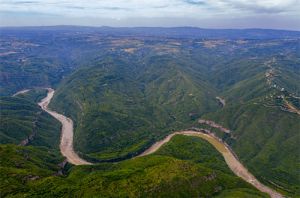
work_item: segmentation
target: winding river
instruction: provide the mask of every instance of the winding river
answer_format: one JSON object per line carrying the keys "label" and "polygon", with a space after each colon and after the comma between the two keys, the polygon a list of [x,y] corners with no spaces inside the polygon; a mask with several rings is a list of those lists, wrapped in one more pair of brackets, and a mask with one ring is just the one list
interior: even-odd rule
{"label": "winding river", "polygon": [[[266,186],[257,180],[241,163],[235,156],[229,148],[222,142],[218,140],[215,136],[207,134],[201,132],[191,131],[178,131],[180,132],[175,132],[169,135],[162,140],[155,143],[149,148],[136,157],[146,156],[155,152],[165,144],[170,141],[173,136],[178,135],[195,136],[206,140],[214,146],[223,156],[228,166],[233,172],[233,173],[252,185],[262,192],[269,194],[273,198],[282,198],[283,196],[272,189]],[[47,112],[59,121],[60,121],[62,125],[61,138],[60,148],[62,155],[66,157],[68,162],[75,165],[91,165],[92,163],[88,162],[81,158],[77,155],[73,148],[73,123],[71,119],[63,115],[49,109],[48,106],[54,94],[54,90],[50,88],[47,88],[48,92],[47,96],[38,104],[43,110]]]}
{"label": "winding river", "polygon": [[41,108],[45,111],[47,112],[59,121],[62,125],[61,135],[60,150],[63,156],[65,156],[68,162],[75,165],[90,165],[92,164],[88,162],[78,156],[75,152],[73,148],[73,121],[69,118],[63,115],[49,109],[48,106],[54,94],[54,90],[50,88],[47,88],[48,92],[47,95],[42,101],[38,103]]}

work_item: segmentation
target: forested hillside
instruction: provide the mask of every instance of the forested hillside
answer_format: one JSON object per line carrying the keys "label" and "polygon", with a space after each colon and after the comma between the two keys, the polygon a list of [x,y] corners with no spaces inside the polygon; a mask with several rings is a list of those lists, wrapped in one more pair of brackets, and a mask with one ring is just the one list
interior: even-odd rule
{"label": "forested hillside", "polygon": [[[159,150],[157,154],[146,157],[138,158],[118,163],[104,163],[92,166],[79,166],[69,169],[67,175],[61,176],[57,173],[59,169],[56,164],[59,161],[55,155],[50,155],[42,149],[38,149],[31,147],[22,147],[10,145],[0,145],[1,159],[1,169],[0,180],[1,196],[22,197],[72,197],[76,196],[87,197],[95,196],[98,197],[162,197],[166,196],[179,197],[196,197],[200,196],[215,197],[267,197],[266,195],[259,192],[256,189],[233,174],[228,168],[220,154],[207,142],[198,138],[180,136],[176,136],[170,143]],[[15,166],[21,162],[22,166]]]}
{"label": "forested hillside", "polygon": [[66,79],[58,90],[50,107],[71,117],[76,121],[75,144],[75,148],[81,152],[100,159],[111,159],[123,157],[127,155],[132,155],[142,149],[144,149],[155,141],[160,139],[171,131],[177,130],[190,126],[198,116],[217,108],[217,103],[214,98],[214,90],[204,83],[200,83],[193,81],[189,75],[180,69],[179,65],[163,57],[157,57],[157,62],[149,64],[147,68],[134,68],[131,62],[119,61],[115,59],[110,61],[105,61],[95,66],[86,68],[79,70]]}
{"label": "forested hillside", "polygon": [[[278,102],[282,96],[299,95],[299,68],[297,64],[299,53],[293,50],[290,41],[284,41],[280,44],[274,41],[267,41],[263,44],[257,41],[233,48],[232,45],[212,41],[203,45],[207,45],[205,51],[202,46],[195,47],[187,53],[182,43],[180,47],[182,54],[174,52],[173,56],[162,54],[156,56],[153,52],[139,58],[134,55],[129,59],[120,54],[121,60],[111,56],[110,60],[98,61],[96,65],[76,71],[59,86],[51,107],[70,116],[77,121],[75,136],[75,148],[86,158],[102,160],[127,158],[140,152],[156,140],[160,139],[171,131],[197,126],[197,120],[202,117],[221,123],[232,131],[233,138],[228,138],[227,142],[231,145],[241,159],[255,174],[268,184],[290,193],[298,192],[299,178],[295,159],[299,159],[297,148],[299,125],[299,115],[287,111],[285,105],[269,104]],[[222,110],[218,105],[218,101],[214,98],[219,95],[225,98],[227,104]],[[283,70],[283,62],[289,62],[289,66]],[[283,150],[281,146],[285,141],[287,145]],[[279,53],[289,54],[289,56],[277,55]],[[274,50],[273,45],[279,45]],[[288,61],[293,60],[294,65]]]}
{"label": "forested hillside", "polygon": [[[104,196],[111,197],[114,186],[119,186],[117,196],[143,196],[146,192],[153,197],[162,196],[168,193],[191,196],[249,197],[262,196],[249,185],[232,175],[222,158],[206,142],[186,137],[177,137],[155,154],[144,158],[130,159],[141,153],[151,145],[174,131],[183,130],[194,127],[206,129],[214,133],[230,146],[242,163],[263,183],[288,196],[295,197],[300,195],[299,155],[300,127],[300,37],[298,32],[263,30],[227,30],[223,32],[189,28],[153,29],[150,33],[148,28],[125,28],[43,27],[45,28],[2,29],[1,34],[0,64],[1,126],[1,156],[18,160],[26,159],[21,167],[13,165],[15,161],[1,162],[5,173],[0,177],[7,182],[3,187],[6,196],[16,190],[16,196],[35,196],[49,194],[53,196],[64,196],[69,193],[89,197],[101,192]],[[100,164],[82,167],[65,167],[61,170],[57,164],[64,160],[57,151],[60,134],[60,124],[53,118],[38,107],[37,102],[47,94],[40,88],[51,87],[56,90],[50,108],[74,120],[74,149],[83,159]],[[20,184],[15,187],[15,172],[30,173],[30,167],[34,167],[34,171],[28,175],[38,174],[39,178],[32,181],[26,178],[25,187]],[[33,134],[34,138],[25,147],[7,144],[18,144]],[[11,95],[23,89],[30,89],[31,91],[14,96]],[[50,153],[43,155],[44,149],[37,146],[45,146],[51,149]],[[64,173],[64,177],[52,176],[59,171]],[[33,160],[28,159],[23,153],[30,153]],[[8,181],[3,178],[14,175],[14,179]],[[48,172],[46,167],[52,167]],[[11,170],[9,166],[17,168]]]}
{"label": "forested hillside", "polygon": [[44,90],[33,90],[26,93],[11,97],[0,97],[0,107],[1,111],[0,118],[0,140],[1,144],[11,144],[30,145],[43,146],[54,149],[58,149],[60,133],[60,124],[53,118],[41,109],[37,104],[46,94]]}

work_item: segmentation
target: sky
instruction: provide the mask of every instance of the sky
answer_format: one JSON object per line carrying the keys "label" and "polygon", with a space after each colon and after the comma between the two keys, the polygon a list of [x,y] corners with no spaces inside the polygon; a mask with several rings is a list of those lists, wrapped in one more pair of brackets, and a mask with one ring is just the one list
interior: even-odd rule
{"label": "sky", "polygon": [[56,25],[74,25],[97,26],[120,26],[124,27],[149,26],[164,27],[187,26],[192,26],[206,28],[260,28],[277,29],[300,30],[300,0],[0,0],[0,26],[33,26]]}

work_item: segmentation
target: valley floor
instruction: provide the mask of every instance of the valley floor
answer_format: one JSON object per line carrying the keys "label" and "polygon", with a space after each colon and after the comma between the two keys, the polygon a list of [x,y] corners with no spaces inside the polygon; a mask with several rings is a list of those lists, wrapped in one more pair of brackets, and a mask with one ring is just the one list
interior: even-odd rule
{"label": "valley floor", "polygon": [[[275,191],[259,182],[241,163],[235,156],[231,150],[221,141],[217,137],[200,132],[192,131],[182,131],[178,132],[175,132],[169,135],[162,140],[155,143],[148,149],[136,157],[146,156],[155,152],[165,144],[169,142],[173,136],[178,135],[196,136],[206,140],[216,148],[223,156],[227,164],[232,171],[238,176],[255,187],[262,192],[268,193],[272,198],[279,198],[284,197]],[[54,94],[54,90],[48,87],[48,94],[39,104],[41,108],[50,114],[55,118],[62,123],[62,132],[61,139],[60,148],[62,155],[66,157],[69,162],[75,165],[90,165],[92,164],[79,157],[75,152],[73,148],[73,123],[71,119],[66,117],[65,116],[54,111],[49,110],[48,106]]]}

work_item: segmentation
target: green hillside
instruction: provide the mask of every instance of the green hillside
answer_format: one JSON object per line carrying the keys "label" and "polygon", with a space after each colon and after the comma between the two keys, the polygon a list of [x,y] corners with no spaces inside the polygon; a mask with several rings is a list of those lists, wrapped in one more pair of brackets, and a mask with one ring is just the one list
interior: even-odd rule
{"label": "green hillside", "polygon": [[[258,43],[254,42],[242,47],[229,43],[223,46],[219,46],[208,50],[197,46],[189,53],[182,48],[183,54],[169,55],[149,55],[142,59],[137,59],[134,55],[126,59],[122,54],[120,59],[113,56],[103,61],[97,61],[89,67],[79,69],[63,81],[60,85],[51,104],[52,108],[73,118],[76,124],[75,139],[75,148],[84,157],[90,160],[121,160],[137,154],[157,140],[168,134],[172,131],[185,129],[192,126],[197,126],[197,119],[201,117],[213,120],[232,130],[233,138],[216,132],[230,144],[239,157],[256,176],[265,183],[290,195],[299,194],[299,175],[297,171],[298,156],[297,147],[299,140],[297,133],[299,129],[299,117],[295,114],[282,111],[283,103],[278,101],[282,94],[288,95],[298,93],[298,79],[297,52],[292,52],[284,45],[280,45],[277,50],[267,46],[255,50]],[[226,107],[220,110],[215,96],[223,96],[226,100]],[[272,69],[273,76],[269,82],[266,73]],[[277,52],[286,53],[290,56],[277,56]],[[285,150],[280,146],[286,142]],[[214,59],[214,54],[218,54],[218,58]],[[295,101],[290,96],[288,100]],[[286,92],[281,91],[284,86]]]}
{"label": "green hillside", "polygon": [[12,197],[74,197],[78,196],[83,197],[167,197],[204,197],[228,197],[232,196],[239,197],[267,197],[242,180],[237,177],[230,171],[221,155],[207,142],[195,137],[175,136],[170,142],[162,148],[157,153],[150,156],[132,159],[117,163],[105,163],[97,165],[72,167],[65,176],[54,175],[58,170],[57,162],[59,161],[56,155],[43,154],[45,150],[32,147],[21,147],[10,145],[1,145],[1,172],[0,176],[1,182],[1,195],[5,197],[8,193]]}
{"label": "green hillside", "polygon": [[0,107],[1,111],[0,122],[0,143],[3,144],[13,143],[14,144],[27,144],[23,141],[28,139],[28,144],[32,145],[43,146],[50,148],[58,148],[60,136],[60,123],[44,111],[35,103],[45,96],[45,91],[31,91],[19,96],[13,97],[0,97]]}
{"label": "green hillside", "polygon": [[31,102],[36,103],[40,102],[45,96],[46,98],[47,92],[47,90],[42,88],[35,88],[31,89],[27,92],[24,94],[18,94],[16,97],[20,98],[25,99]]}
{"label": "green hillside", "polygon": [[217,112],[206,115],[205,118],[214,120],[231,129],[234,139],[228,138],[226,142],[229,142],[240,158],[243,161],[253,174],[257,176],[261,181],[285,191],[291,195],[300,193],[299,188],[300,179],[299,170],[299,163],[300,156],[298,144],[300,140],[299,132],[300,128],[300,117],[296,114],[288,112],[282,111],[280,107],[276,105],[275,99],[262,99],[242,104],[237,104],[229,105]]}
{"label": "green hillside", "polygon": [[96,66],[84,68],[79,70],[66,79],[57,90],[50,107],[73,118],[76,124],[75,137],[75,147],[79,152],[89,155],[86,157],[92,157],[100,159],[110,159],[122,157],[128,157],[145,148],[155,141],[160,139],[171,131],[185,128],[191,126],[195,119],[204,113],[217,108],[217,103],[214,98],[214,90],[207,85],[195,81],[175,63],[169,59],[161,57],[157,57],[157,62],[149,64],[147,68],[138,68],[134,71],[130,62],[114,60],[101,62]]}
{"label": "green hillside", "polygon": [[57,150],[49,150],[49,148],[36,146],[18,146],[11,144],[1,144],[0,147],[0,196],[3,197],[14,197],[14,196],[18,197],[22,196],[23,198],[25,193],[31,189],[31,184],[35,182],[52,176],[59,173],[61,171],[61,167],[59,165],[63,160]]}
{"label": "green hillside", "polygon": [[[205,142],[193,138],[177,137],[157,153],[147,157],[130,159],[173,131],[196,127],[203,127],[214,131],[221,138],[229,144],[243,164],[262,182],[290,197],[300,197],[299,167],[300,117],[295,112],[300,109],[300,48],[300,41],[298,37],[272,37],[272,31],[262,30],[268,32],[263,39],[259,35],[248,37],[238,37],[236,30],[227,30],[237,35],[233,37],[207,36],[191,36],[177,34],[178,29],[171,29],[169,33],[176,36],[165,35],[163,29],[144,29],[138,34],[122,28],[118,30],[104,27],[98,30],[93,28],[63,27],[57,28],[46,27],[42,31],[32,28],[19,31],[8,29],[0,33],[3,38],[0,43],[0,103],[0,144],[5,161],[1,161],[4,171],[2,175],[4,195],[26,196],[30,197],[79,195],[90,197],[102,193],[103,197],[122,196],[143,196],[145,192],[153,197],[170,195],[211,197],[253,197],[262,195],[233,175],[220,156]],[[36,103],[46,95],[45,90],[36,89],[16,97],[9,97],[15,92],[23,89],[46,86],[56,89],[50,108],[73,119],[75,129],[74,146],[79,155],[90,162],[103,162],[95,166],[77,167],[67,167],[62,171],[57,164],[63,160],[57,151],[60,137],[60,123],[41,110]],[[226,134],[209,126],[197,122],[200,118],[212,120],[231,130],[231,134]],[[217,100],[217,96],[225,99],[227,105],[221,106]],[[29,137],[31,139],[25,147],[16,146]],[[56,176],[58,171],[64,172],[65,176]],[[8,161],[11,157],[17,161]],[[253,34],[259,30],[251,30]]]}

